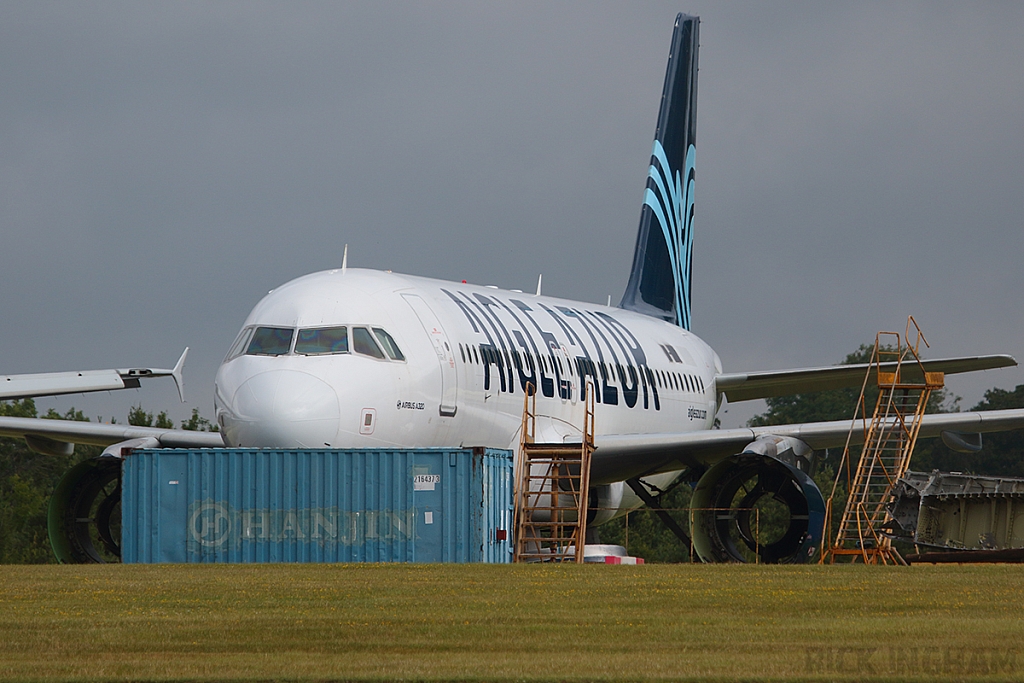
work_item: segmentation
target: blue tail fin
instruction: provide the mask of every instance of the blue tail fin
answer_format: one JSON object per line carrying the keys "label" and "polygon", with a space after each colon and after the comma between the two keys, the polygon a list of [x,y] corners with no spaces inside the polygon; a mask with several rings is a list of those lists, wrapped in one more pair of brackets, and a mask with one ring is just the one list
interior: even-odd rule
{"label": "blue tail fin", "polygon": [[676,20],[642,209],[632,270],[620,307],[667,320],[686,329],[690,329],[691,291],[691,270],[696,112],[698,60],[699,18],[680,14]]}

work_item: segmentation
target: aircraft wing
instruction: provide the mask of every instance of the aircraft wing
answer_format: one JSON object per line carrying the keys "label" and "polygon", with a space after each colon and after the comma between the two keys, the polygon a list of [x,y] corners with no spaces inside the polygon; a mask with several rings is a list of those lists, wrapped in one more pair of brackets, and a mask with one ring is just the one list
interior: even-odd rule
{"label": "aircraft wing", "polygon": [[[734,402],[849,387],[861,386],[869,369],[874,364],[855,364],[825,367],[763,372],[720,374],[716,379],[717,392],[724,393],[730,402]],[[1008,355],[986,355],[921,361],[925,371],[954,374],[1013,366],[1017,365],[1016,359]],[[903,363],[903,372],[910,375],[917,369],[915,364]],[[882,370],[895,371],[896,363],[881,363]]]}
{"label": "aircraft wing", "polygon": [[[770,435],[794,437],[803,441],[815,450],[843,447],[854,423],[848,420],[837,421],[703,431],[678,434],[646,434],[597,436],[591,467],[591,479],[595,484],[622,481],[632,477],[682,469],[687,467],[707,465],[742,451],[745,446],[761,436]],[[938,438],[944,432],[964,434],[999,432],[1024,428],[1024,409],[924,415],[918,438]],[[858,420],[851,441],[854,445],[863,443],[867,422]]]}
{"label": "aircraft wing", "polygon": [[144,440],[146,446],[205,448],[225,447],[220,433],[111,424],[31,418],[0,417],[0,436],[24,437],[33,450],[41,450],[36,446],[43,446],[42,452],[53,452],[63,446],[77,443],[101,446],[107,446],[129,440]]}
{"label": "aircraft wing", "polygon": [[188,351],[187,347],[172,369],[138,368],[97,370],[74,372],[43,373],[0,376],[0,400],[12,400],[35,397],[117,390],[131,388],[138,388],[142,378],[169,376],[174,380],[180,398],[184,403],[182,370]]}

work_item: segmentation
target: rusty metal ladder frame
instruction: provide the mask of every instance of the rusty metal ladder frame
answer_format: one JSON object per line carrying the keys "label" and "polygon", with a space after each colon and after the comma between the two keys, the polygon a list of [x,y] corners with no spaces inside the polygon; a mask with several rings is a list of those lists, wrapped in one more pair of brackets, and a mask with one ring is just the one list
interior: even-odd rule
{"label": "rusty metal ladder frame", "polygon": [[[525,393],[519,452],[515,469],[514,513],[515,545],[513,561],[583,562],[590,483],[590,464],[594,446],[594,384],[588,380],[585,393],[583,426],[580,444],[545,444],[536,442],[536,389],[528,382]],[[534,512],[545,511],[550,518],[547,522],[534,520]],[[534,475],[532,465],[538,465],[542,473]],[[568,513],[573,513],[575,520],[567,522]],[[550,505],[540,505],[544,498],[548,498]],[[571,474],[575,466],[579,468],[579,474]],[[571,500],[571,505],[561,504],[567,499]],[[572,533],[566,536],[565,530],[572,528]]]}

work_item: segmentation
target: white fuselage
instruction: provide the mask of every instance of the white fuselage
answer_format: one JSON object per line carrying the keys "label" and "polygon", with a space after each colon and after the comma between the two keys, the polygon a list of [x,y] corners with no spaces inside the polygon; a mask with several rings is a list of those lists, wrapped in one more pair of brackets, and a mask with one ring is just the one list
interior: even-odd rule
{"label": "white fuselage", "polygon": [[[490,446],[515,449],[519,441],[526,384],[537,386],[537,441],[578,441],[583,420],[583,398],[588,380],[595,388],[595,434],[681,433],[712,428],[717,405],[715,375],[722,370],[716,353],[698,337],[670,323],[621,309],[485,287],[368,270],[349,269],[318,272],[293,280],[270,292],[250,313],[232,352],[217,371],[215,401],[216,418],[228,447],[373,448]],[[349,341],[330,352],[305,355],[302,341],[327,328],[335,335],[344,326]],[[261,328],[275,328],[282,340],[274,355],[252,355],[248,340]],[[398,345],[399,358],[390,358],[382,330]],[[367,349],[365,338],[373,334],[377,349]]]}

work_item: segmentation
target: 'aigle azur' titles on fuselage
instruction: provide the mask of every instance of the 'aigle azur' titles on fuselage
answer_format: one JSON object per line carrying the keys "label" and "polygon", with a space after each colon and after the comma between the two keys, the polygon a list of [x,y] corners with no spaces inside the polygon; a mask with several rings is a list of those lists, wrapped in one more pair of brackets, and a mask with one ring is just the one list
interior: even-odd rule
{"label": "'aigle azur' titles on fuselage", "polygon": [[[712,428],[717,405],[714,376],[722,369],[716,353],[693,333],[655,318],[616,308],[498,289],[371,270],[341,269],[310,274],[291,281],[270,292],[250,313],[236,342],[216,375],[215,416],[229,447],[310,448],[516,446],[520,436],[525,386],[537,387],[538,441],[579,441],[588,383],[595,388],[595,434],[678,433]],[[269,328],[276,335],[273,349],[256,342],[257,333],[266,339]],[[303,342],[326,336],[329,343]]]}

